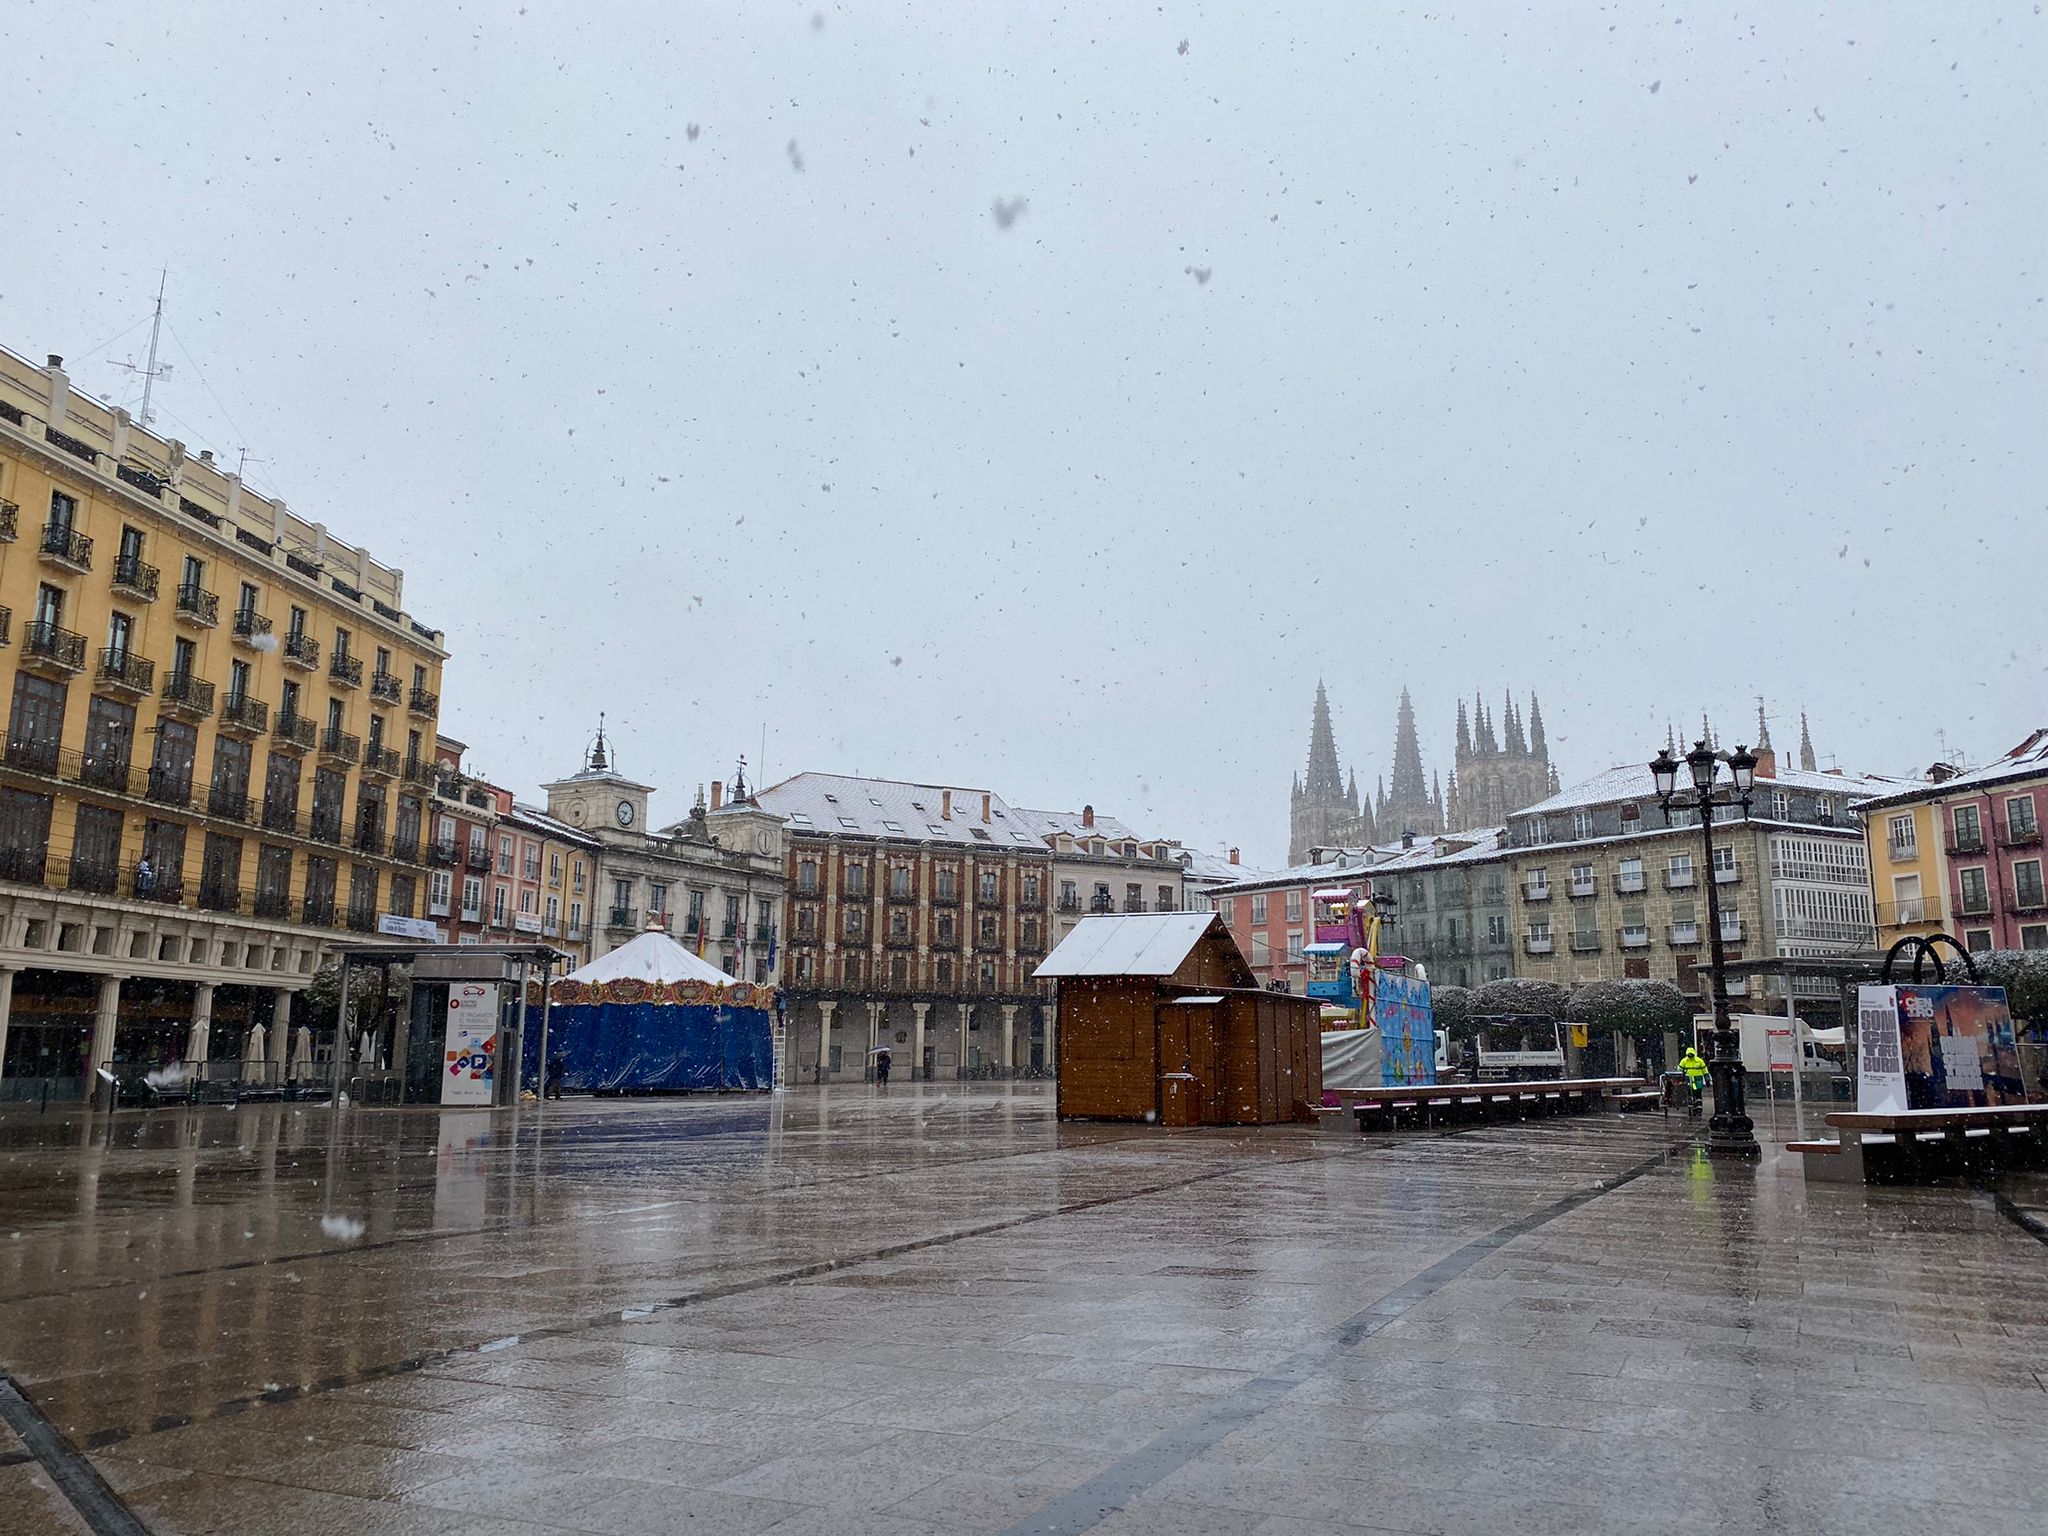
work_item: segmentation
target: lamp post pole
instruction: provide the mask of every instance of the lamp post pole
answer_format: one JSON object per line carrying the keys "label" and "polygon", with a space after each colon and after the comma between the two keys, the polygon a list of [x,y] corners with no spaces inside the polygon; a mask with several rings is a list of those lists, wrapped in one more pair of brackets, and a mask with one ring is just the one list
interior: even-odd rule
{"label": "lamp post pole", "polygon": [[1708,1068],[1714,1091],[1715,1111],[1709,1124],[1709,1156],[1751,1158],[1761,1156],[1751,1118],[1746,1114],[1744,1081],[1738,1041],[1730,1015],[1725,972],[1726,963],[1714,852],[1713,815],[1716,804],[1739,805],[1747,816],[1757,758],[1742,745],[1726,756],[1734,784],[1727,799],[1716,798],[1715,783],[1722,757],[1701,741],[1683,760],[1696,786],[1690,796],[1676,791],[1678,762],[1665,750],[1650,764],[1667,821],[1673,808],[1699,809],[1706,858],[1706,886],[1713,1027]]}

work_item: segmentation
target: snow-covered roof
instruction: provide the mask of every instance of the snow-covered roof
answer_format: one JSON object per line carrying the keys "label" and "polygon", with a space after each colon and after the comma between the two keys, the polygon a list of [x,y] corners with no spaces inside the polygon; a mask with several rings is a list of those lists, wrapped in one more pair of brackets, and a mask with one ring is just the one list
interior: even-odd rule
{"label": "snow-covered roof", "polygon": [[[782,817],[792,833],[883,838],[1044,851],[1045,843],[1018,812],[991,791],[967,787],[933,785],[805,772],[756,793],[760,807]],[[989,806],[988,820],[982,820],[984,796]],[[950,814],[945,810],[948,793],[951,798]]]}
{"label": "snow-covered roof", "polygon": [[565,979],[583,983],[597,983],[626,979],[665,983],[692,980],[723,986],[734,985],[738,979],[699,957],[664,932],[650,930],[574,971]]}
{"label": "snow-covered roof", "polygon": [[602,848],[600,839],[549,814],[543,809],[515,800],[510,814],[505,818],[570,843],[591,848]]}
{"label": "snow-covered roof", "polygon": [[1212,912],[1173,912],[1163,913],[1084,916],[1034,972],[1034,978],[1097,976],[1169,976],[1180,967],[1211,925],[1219,921]]}
{"label": "snow-covered roof", "polygon": [[1272,872],[1248,874],[1208,892],[1211,897],[1298,885],[1314,885],[1320,889],[1353,882],[1360,883],[1394,873],[1498,857],[1507,851],[1505,827],[1489,827],[1461,832],[1418,836],[1411,847],[1398,842],[1357,850],[1345,849],[1336,861],[1299,865]]}
{"label": "snow-covered roof", "polygon": [[1175,852],[1176,860],[1184,860],[1185,877],[1198,883],[1209,884],[1262,877],[1269,872],[1238,863],[1233,863],[1226,855],[1208,852],[1200,849],[1183,847]]}
{"label": "snow-covered roof", "polygon": [[[1516,822],[1540,815],[1632,801],[1656,805],[1655,781],[1647,763],[1612,767],[1540,801],[1511,813]],[[1756,782],[1759,793],[1774,788],[1786,788],[1856,799],[1899,787],[1899,780],[1875,776],[1780,768],[1770,779],[1759,775]]]}
{"label": "snow-covered roof", "polygon": [[1113,817],[1100,813],[1093,813],[1093,822],[1084,824],[1083,812],[1036,810],[1019,807],[1013,813],[1043,842],[1049,837],[1063,833],[1076,840],[1099,838],[1107,842],[1148,841],[1152,839],[1142,839],[1125,824]]}
{"label": "snow-covered roof", "polygon": [[1968,794],[2009,780],[2048,776],[2048,727],[2034,731],[2017,746],[1990,763],[1935,781],[1924,780],[1898,785],[1859,803],[1859,809],[1906,803],[1924,798],[1944,798]]}

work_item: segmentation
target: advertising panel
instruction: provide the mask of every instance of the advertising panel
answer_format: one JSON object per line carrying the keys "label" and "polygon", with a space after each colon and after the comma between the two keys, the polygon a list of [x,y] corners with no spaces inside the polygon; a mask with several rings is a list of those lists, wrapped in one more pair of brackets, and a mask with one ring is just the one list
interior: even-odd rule
{"label": "advertising panel", "polygon": [[1930,985],[1859,988],[1859,1111],[1885,1111],[1981,1107],[2028,1102],[2006,990],[1997,987]]}
{"label": "advertising panel", "polygon": [[499,988],[497,984],[458,981],[450,983],[445,1040],[441,1101],[442,1105],[487,1106],[493,1102],[493,1071],[499,1023]]}

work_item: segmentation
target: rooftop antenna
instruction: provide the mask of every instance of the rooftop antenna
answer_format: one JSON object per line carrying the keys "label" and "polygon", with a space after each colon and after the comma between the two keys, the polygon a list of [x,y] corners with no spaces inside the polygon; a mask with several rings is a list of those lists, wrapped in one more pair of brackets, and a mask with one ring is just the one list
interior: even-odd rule
{"label": "rooftop antenna", "polygon": [[153,418],[151,403],[154,382],[158,377],[167,376],[172,370],[168,363],[158,366],[159,340],[162,326],[165,292],[167,285],[167,267],[161,270],[159,292],[156,298],[147,363],[144,367],[138,369],[132,361],[112,363],[131,373],[140,375],[144,382],[142,399],[138,421],[144,427],[149,426]]}

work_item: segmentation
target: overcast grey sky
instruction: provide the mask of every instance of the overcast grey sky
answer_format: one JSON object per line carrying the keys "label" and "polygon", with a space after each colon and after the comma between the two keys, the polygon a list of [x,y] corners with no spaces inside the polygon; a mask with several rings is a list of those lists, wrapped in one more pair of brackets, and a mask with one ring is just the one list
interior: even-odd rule
{"label": "overcast grey sky", "polygon": [[1805,705],[1824,757],[1883,772],[1925,765],[1938,732],[1979,760],[2048,719],[2044,671],[2044,19],[2034,3],[1834,6],[1218,4],[1126,7],[925,3],[130,5],[11,0],[10,101],[0,171],[0,340],[118,401],[134,384],[107,360],[139,355],[158,270],[171,269],[163,430],[232,460],[247,446],[252,482],[407,571],[407,607],[449,635],[443,726],[522,795],[573,765],[601,708],[664,820],[743,751],[777,777],[805,767],[988,784],[1031,806],[1097,805],[1148,831],[1277,863],[1316,676],[1328,678],[1342,753],[1366,784],[1386,766],[1399,687],[1415,692],[1430,767],[1448,767],[1455,694],[1537,686],[1566,779],[1654,750],[1667,717],[1748,723],[1763,692],[1785,746]]}

